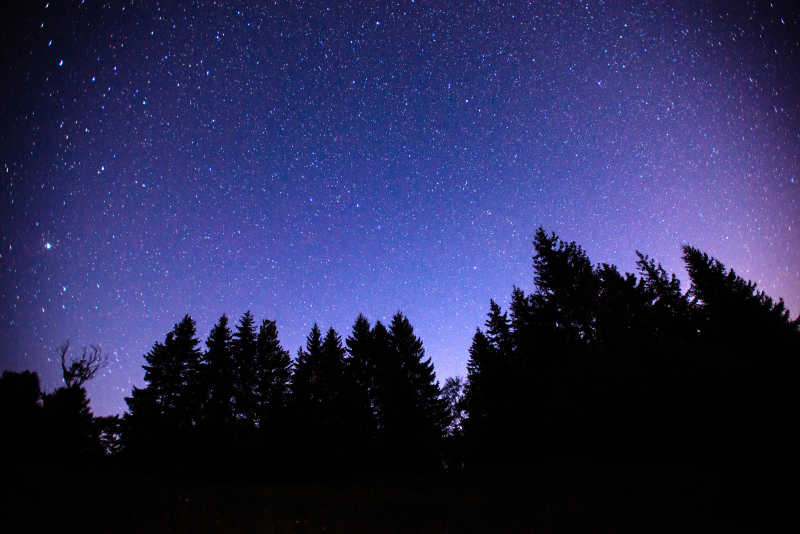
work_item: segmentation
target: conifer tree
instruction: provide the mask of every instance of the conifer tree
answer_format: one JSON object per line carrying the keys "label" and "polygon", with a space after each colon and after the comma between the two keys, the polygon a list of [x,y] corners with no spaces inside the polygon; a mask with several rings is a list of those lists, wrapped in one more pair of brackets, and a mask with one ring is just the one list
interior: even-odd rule
{"label": "conifer tree", "polygon": [[204,418],[206,425],[213,429],[212,432],[222,432],[233,424],[235,417],[234,409],[236,369],[232,351],[233,338],[232,333],[228,325],[228,318],[224,313],[213,327],[206,342],[207,350],[204,355],[203,381],[206,394],[206,407],[204,411]]}
{"label": "conifer tree", "polygon": [[196,415],[196,399],[192,389],[200,371],[200,352],[197,345],[195,321],[187,314],[166,336],[164,343],[156,342],[150,352],[145,355],[145,379],[149,393],[147,397],[156,404],[155,411],[164,422],[186,430],[192,426]]}
{"label": "conifer tree", "polygon": [[[704,436],[706,442],[717,449],[727,447],[763,457],[787,458],[790,429],[785,422],[791,419],[794,398],[789,369],[791,356],[800,352],[800,316],[793,320],[781,299],[776,303],[751,281],[746,281],[715,259],[693,247],[684,246],[683,257],[691,282],[689,294],[696,309],[696,326],[703,350],[695,355],[698,380],[695,390],[694,418],[698,435]],[[736,448],[729,447],[728,443],[736,443]]]}
{"label": "conifer tree", "polygon": [[470,438],[475,442],[484,441],[490,434],[490,424],[497,415],[495,406],[502,393],[497,390],[497,378],[502,379],[507,377],[498,377],[495,372],[497,355],[490,341],[480,329],[476,329],[469,351],[469,358],[467,364],[467,384],[465,390],[465,402],[467,417],[465,424],[465,430]]}
{"label": "conifer tree", "polygon": [[[776,303],[753,283],[738,277],[733,269],[727,270],[722,263],[695,248],[687,245],[683,247],[683,257],[691,282],[690,295],[698,306],[701,335],[706,341],[717,343],[724,342],[749,350],[756,348],[764,349],[766,345],[796,346],[798,333],[800,333],[800,316],[793,321],[782,299]],[[750,334],[756,329],[767,336],[762,339]]]}
{"label": "conifer tree", "polygon": [[250,311],[246,311],[236,326],[231,345],[234,363],[234,384],[235,416],[245,427],[254,427],[258,417],[258,403],[256,398],[257,378],[257,343],[255,327],[255,321]]}
{"label": "conifer tree", "polygon": [[397,367],[397,360],[393,355],[390,336],[389,332],[380,320],[376,322],[370,333],[372,349],[372,358],[374,362],[374,381],[371,399],[376,429],[376,437],[383,443],[386,439],[387,429],[390,425],[391,415],[391,408],[394,404],[396,376],[398,375]]}
{"label": "conifer tree", "polygon": [[377,408],[376,390],[377,386],[376,347],[369,322],[363,314],[359,314],[353,326],[351,334],[346,340],[348,356],[345,363],[347,377],[351,386],[347,392],[348,396],[347,402],[350,407],[350,422],[355,435],[354,439],[364,446],[374,435],[377,430]]}
{"label": "conifer tree", "polygon": [[144,357],[147,364],[143,365],[145,372],[144,379],[153,402],[160,415],[164,415],[173,412],[176,402],[175,398],[179,381],[177,366],[174,362],[166,345],[173,337],[175,333],[169,332],[165,343],[156,341],[150,351]]}
{"label": "conifer tree", "polygon": [[520,289],[514,288],[511,319],[492,299],[485,324],[486,333],[477,328],[469,351],[467,382],[464,387],[464,408],[466,417],[463,426],[470,456],[484,460],[501,451],[508,458],[514,457],[515,449],[528,438],[531,425],[536,425],[537,431],[541,431],[540,423],[536,420],[538,404],[542,395],[542,387],[536,375],[535,360],[543,357],[533,349],[541,350],[541,343],[536,344],[535,320],[530,301]]}
{"label": "conifer tree", "polygon": [[487,338],[494,348],[505,359],[510,359],[512,351],[513,345],[510,322],[506,313],[502,311],[499,305],[492,299],[490,302],[490,311],[485,325],[486,329]]}
{"label": "conifer tree", "polygon": [[255,389],[257,402],[258,424],[264,431],[273,430],[282,426],[282,421],[289,402],[289,390],[292,364],[290,354],[279,343],[276,322],[265,319],[260,326],[256,343],[256,380]]}
{"label": "conifer tree", "polygon": [[177,443],[193,430],[200,417],[199,408],[202,399],[198,389],[201,373],[201,354],[197,346],[195,321],[187,314],[166,336],[164,343],[156,342],[150,352],[145,355],[145,388],[133,388],[131,397],[126,398],[129,410],[124,419],[124,439],[126,449],[152,451],[159,446],[166,448]]}
{"label": "conifer tree", "polygon": [[[323,340],[318,324],[314,324],[311,331],[307,337],[305,350],[300,349],[292,378],[292,390],[294,402],[296,428],[294,435],[299,440],[298,449],[306,466],[316,470],[328,470],[340,468],[344,449],[343,434],[344,427],[342,395],[340,389],[342,383],[344,351],[338,334],[331,327]],[[324,448],[315,447],[319,443],[326,443]]]}
{"label": "conifer tree", "polygon": [[323,339],[316,323],[307,338],[306,349],[299,352],[292,385],[298,407],[308,420],[310,425],[320,431],[323,426],[339,425],[343,424],[342,388],[344,384],[344,349],[341,343],[341,339],[334,329],[330,328]]}
{"label": "conifer tree", "polygon": [[593,334],[592,321],[594,305],[596,301],[597,283],[592,266],[586,253],[574,242],[567,243],[561,240],[553,233],[549,235],[540,227],[536,233],[534,242],[535,254],[534,258],[535,282],[541,308],[538,313],[545,313],[545,320],[551,323],[562,335],[565,341],[572,344],[586,344],[591,342]]}
{"label": "conifer tree", "polygon": [[395,361],[391,364],[392,372],[393,404],[385,408],[387,438],[406,445],[407,458],[414,458],[419,455],[426,456],[436,454],[441,442],[447,421],[447,409],[440,390],[430,358],[426,359],[422,342],[414,333],[413,327],[403,314],[398,313],[393,316],[389,332],[391,351],[390,356]]}
{"label": "conifer tree", "polygon": [[[688,293],[682,293],[679,279],[673,274],[669,276],[660,264],[637,251],[637,265],[640,275],[638,290],[646,304],[641,312],[647,319],[648,323],[644,326],[656,339],[661,350],[683,350],[684,346],[695,342],[697,332],[693,325],[696,319],[696,308],[691,304]],[[637,310],[628,310],[627,316],[637,317]],[[630,302],[636,298],[631,296]]]}
{"label": "conifer tree", "polygon": [[312,415],[312,407],[318,402],[319,396],[317,386],[320,380],[320,364],[322,357],[322,338],[319,326],[315,323],[306,339],[305,350],[301,347],[298,352],[291,383],[292,393],[296,407],[299,411],[299,417],[307,420],[309,425]]}
{"label": "conifer tree", "polygon": [[596,275],[598,279],[598,303],[595,324],[595,340],[597,350],[604,354],[612,354],[622,351],[634,350],[645,341],[638,334],[647,319],[646,299],[642,295],[642,288],[633,274],[628,273],[624,276],[612,265],[603,264],[596,269]]}
{"label": "conifer tree", "polygon": [[173,344],[170,348],[174,350],[175,357],[180,363],[180,372],[179,391],[177,395],[177,411],[181,427],[189,430],[197,424],[202,400],[197,388],[200,378],[202,363],[202,353],[199,347],[200,342],[196,335],[196,322],[187,314],[176,326],[174,330]]}
{"label": "conifer tree", "polygon": [[343,421],[343,393],[347,386],[345,379],[345,364],[344,360],[345,352],[341,338],[333,328],[329,328],[322,344],[322,356],[320,368],[319,394],[322,405],[328,413],[328,417],[339,422]]}

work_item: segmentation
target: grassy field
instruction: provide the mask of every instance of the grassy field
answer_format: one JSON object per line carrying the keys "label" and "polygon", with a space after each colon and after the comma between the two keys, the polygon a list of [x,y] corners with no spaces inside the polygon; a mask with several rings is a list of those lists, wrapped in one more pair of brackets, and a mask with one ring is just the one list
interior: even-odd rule
{"label": "grassy field", "polygon": [[211,532],[296,533],[369,532],[380,533],[567,532],[758,532],[760,508],[721,474],[683,465],[599,464],[577,459],[560,459],[533,466],[487,468],[481,474],[435,475],[374,474],[323,482],[192,481],[108,468],[76,471],[50,465],[17,465],[6,471],[2,532],[105,532],[196,533]]}

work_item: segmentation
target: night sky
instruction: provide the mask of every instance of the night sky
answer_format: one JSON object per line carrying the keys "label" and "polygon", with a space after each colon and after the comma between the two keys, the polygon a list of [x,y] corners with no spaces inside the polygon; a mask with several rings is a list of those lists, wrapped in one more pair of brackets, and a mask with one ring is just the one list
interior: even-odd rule
{"label": "night sky", "polygon": [[26,2],[3,13],[0,166],[0,368],[37,370],[47,391],[60,385],[55,348],[69,337],[74,348],[97,343],[110,358],[108,367],[88,386],[95,414],[121,413],[133,384],[143,384],[143,355],[187,312],[196,319],[201,341],[222,312],[236,322],[244,311],[277,321],[281,342],[294,354],[315,321],[346,336],[359,312],[387,322],[395,311],[405,312],[435,363],[438,378],[464,374],[471,336],[485,319],[490,297],[506,305],[514,284],[532,291],[532,238],[538,225],[584,247],[594,263],[607,262],[631,272],[639,249],[685,279],[679,248],[686,242],[707,251],[775,297],[783,296],[795,318],[800,304],[800,12],[768,2],[400,2],[275,2],[264,8],[236,2],[128,2]]}

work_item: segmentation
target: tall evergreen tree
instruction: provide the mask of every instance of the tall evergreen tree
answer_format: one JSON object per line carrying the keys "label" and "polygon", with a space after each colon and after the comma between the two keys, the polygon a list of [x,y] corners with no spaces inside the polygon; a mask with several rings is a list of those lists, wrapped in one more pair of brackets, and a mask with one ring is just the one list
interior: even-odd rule
{"label": "tall evergreen tree", "polygon": [[536,233],[534,242],[535,254],[534,258],[535,282],[541,307],[540,313],[546,313],[546,320],[553,324],[568,343],[590,343],[593,335],[593,310],[597,289],[597,283],[592,266],[586,253],[574,242],[567,243],[559,239],[554,233],[549,235],[540,227]]}
{"label": "tall evergreen tree", "polygon": [[393,355],[390,334],[381,321],[376,321],[370,333],[372,349],[372,358],[374,362],[374,381],[371,400],[376,428],[376,437],[382,443],[386,441],[387,428],[391,419],[391,408],[394,404],[395,377],[399,374],[397,360]]}
{"label": "tall evergreen tree", "polygon": [[199,396],[197,389],[197,385],[200,379],[202,360],[202,353],[199,347],[200,342],[196,335],[196,322],[187,314],[174,328],[173,345],[168,345],[174,352],[174,359],[179,361],[180,373],[179,392],[177,396],[177,407],[179,423],[183,428],[189,429],[197,425],[199,414],[199,410],[202,400]]}
{"label": "tall evergreen tree", "polygon": [[228,325],[228,318],[224,313],[213,327],[206,342],[207,349],[204,355],[203,382],[206,393],[206,406],[204,410],[204,424],[215,432],[224,432],[233,425],[235,418],[234,404],[235,398],[236,369],[232,351],[233,339],[232,333]]}
{"label": "tall evergreen tree", "polygon": [[354,434],[354,440],[358,443],[357,447],[364,447],[374,436],[377,429],[377,390],[376,348],[369,321],[363,314],[359,314],[353,326],[351,334],[346,340],[348,357],[345,362],[346,372],[351,387],[347,391],[348,398],[347,402],[351,409],[350,418],[351,430]]}
{"label": "tall evergreen tree", "polygon": [[322,338],[319,326],[315,323],[306,338],[305,349],[301,347],[298,351],[291,382],[292,403],[294,412],[294,435],[298,442],[299,453],[303,458],[304,462],[311,463],[311,456],[312,442],[317,440],[320,423],[320,397],[318,388],[320,383],[320,368],[322,357]]}
{"label": "tall evergreen tree", "polygon": [[487,337],[489,341],[496,350],[507,359],[510,359],[513,346],[513,341],[511,331],[511,324],[506,313],[502,311],[499,305],[494,300],[490,300],[490,310],[488,318],[485,325]]}
{"label": "tall evergreen tree", "polygon": [[320,379],[317,385],[320,396],[320,402],[318,406],[321,437],[329,443],[330,451],[339,462],[347,463],[351,462],[351,450],[353,437],[350,428],[352,406],[347,403],[352,394],[353,386],[349,381],[345,366],[345,350],[340,336],[333,328],[329,328],[322,343],[322,357],[320,369]]}
{"label": "tall evergreen tree", "polygon": [[624,277],[619,272],[615,266],[603,264],[596,269],[596,274],[598,278],[598,305],[595,323],[595,340],[599,349],[605,353],[613,353],[629,344],[635,344],[637,340],[631,339],[635,326],[631,321],[635,320],[643,314],[645,302],[637,298],[640,292],[634,275],[628,274]]}
{"label": "tall evergreen tree", "polygon": [[345,352],[341,338],[337,332],[331,327],[327,332],[322,344],[322,358],[320,364],[320,380],[318,386],[321,404],[327,413],[327,417],[339,424],[343,423],[343,391],[346,387],[345,378],[345,364],[344,360]]}
{"label": "tall evergreen tree", "polygon": [[[476,461],[484,461],[498,455],[513,459],[519,452],[520,444],[530,441],[531,425],[537,425],[537,430],[541,431],[541,423],[537,418],[541,410],[540,403],[544,395],[543,365],[535,360],[542,359],[540,341],[535,330],[535,315],[532,310],[531,300],[518,288],[514,288],[511,318],[492,300],[485,324],[486,332],[476,329],[469,352],[463,404],[466,416],[463,425],[468,454]],[[529,454],[530,444],[523,447]]]}
{"label": "tall evergreen tree", "polygon": [[236,326],[231,345],[234,362],[234,387],[235,417],[246,427],[254,427],[258,418],[258,402],[256,397],[257,381],[257,336],[255,328],[255,321],[250,311],[246,311]]}
{"label": "tall evergreen tree", "polygon": [[[344,351],[340,338],[333,328],[329,329],[323,340],[319,326],[315,324],[307,337],[305,350],[300,348],[292,379],[292,388],[295,410],[295,421],[299,426],[295,433],[300,441],[300,448],[306,466],[318,470],[341,469],[343,457],[346,453],[345,424],[346,411],[342,389],[344,384]],[[317,443],[325,443],[325,448],[313,447]]]}
{"label": "tall evergreen tree", "polygon": [[[749,351],[763,349],[765,345],[795,345],[800,331],[800,316],[793,321],[782,299],[776,303],[753,283],[737,276],[733,269],[727,270],[722,263],[695,248],[687,245],[683,247],[683,257],[691,282],[690,294],[699,306],[702,338],[710,343],[727,343]],[[768,337],[762,338],[750,335],[756,329]]]}
{"label": "tall evergreen tree", "polygon": [[131,397],[126,398],[129,411],[124,417],[124,441],[126,449],[152,452],[159,447],[164,449],[179,448],[181,443],[195,427],[200,416],[199,409],[201,398],[197,387],[201,374],[201,354],[197,346],[195,321],[187,314],[166,336],[164,343],[156,342],[150,352],[145,355],[145,379],[147,386],[141,389],[134,386]]}
{"label": "tall evergreen tree", "polygon": [[296,362],[292,376],[291,387],[294,400],[296,407],[299,411],[298,417],[307,420],[310,426],[312,415],[312,407],[318,402],[319,396],[317,386],[320,380],[320,364],[322,357],[322,338],[319,326],[315,323],[306,339],[305,350],[301,347],[298,351]]}
{"label": "tall evergreen tree", "polygon": [[167,424],[183,429],[192,428],[196,416],[197,400],[192,387],[199,375],[201,354],[197,346],[199,342],[196,338],[195,321],[187,314],[166,336],[164,343],[156,342],[150,352],[145,355],[146,364],[144,366],[148,394],[140,397],[133,407],[129,404],[131,411],[135,408],[145,410],[141,404],[146,396],[154,405],[146,410],[155,414]]}
{"label": "tall evergreen tree", "polygon": [[289,393],[292,363],[289,353],[280,345],[276,323],[265,319],[260,326],[256,343],[256,381],[255,388],[259,426],[265,431],[280,429],[283,425],[283,421],[289,401]]}
{"label": "tall evergreen tree", "polygon": [[386,407],[384,423],[387,439],[405,447],[404,455],[406,459],[414,459],[422,462],[432,461],[439,452],[447,421],[447,407],[440,390],[430,358],[425,358],[422,341],[414,335],[413,327],[403,314],[399,312],[393,316],[389,332],[391,351],[390,357],[394,359],[392,383],[393,394],[392,405]]}
{"label": "tall evergreen tree", "polygon": [[[679,279],[673,274],[669,276],[660,264],[637,251],[638,259],[636,263],[640,273],[639,292],[645,299],[646,306],[642,313],[648,322],[644,327],[656,339],[659,346],[662,350],[666,348],[683,351],[683,347],[674,347],[675,343],[682,346],[696,342],[697,333],[694,324],[696,320],[696,308],[692,306],[688,293],[682,292]],[[636,310],[632,310],[626,315],[634,317],[638,315]]]}
{"label": "tall evergreen tree", "polygon": [[486,441],[493,439],[490,424],[495,422],[499,416],[497,403],[502,399],[503,393],[498,390],[498,380],[504,380],[509,376],[497,376],[497,354],[490,341],[480,329],[476,329],[469,351],[469,356],[467,364],[467,384],[465,390],[465,404],[467,415],[465,423],[465,431],[473,443],[475,449]]}
{"label": "tall evergreen tree", "polygon": [[341,339],[334,329],[330,327],[323,340],[319,327],[315,324],[307,338],[306,349],[299,351],[292,384],[296,401],[302,413],[308,420],[310,425],[318,430],[325,426],[343,424],[342,403],[342,387],[344,383],[344,349],[341,343]]}
{"label": "tall evergreen tree", "polygon": [[710,454],[718,454],[726,446],[727,450],[786,459],[790,449],[783,444],[791,443],[786,423],[792,416],[787,407],[793,406],[793,399],[789,358],[800,351],[800,317],[793,320],[781,299],[776,303],[752,282],[740,278],[732,269],[728,270],[722,263],[693,247],[684,246],[683,257],[691,282],[690,295],[696,308],[697,320],[696,325],[702,348],[695,363],[698,379],[695,395],[696,404],[695,417],[697,433],[711,446]]}

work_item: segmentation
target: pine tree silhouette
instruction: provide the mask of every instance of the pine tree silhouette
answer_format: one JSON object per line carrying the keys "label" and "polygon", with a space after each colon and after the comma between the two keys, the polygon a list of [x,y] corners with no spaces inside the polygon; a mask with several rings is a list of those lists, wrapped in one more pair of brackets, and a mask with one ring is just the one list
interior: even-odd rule
{"label": "pine tree silhouette", "polygon": [[198,420],[199,395],[194,386],[202,372],[201,358],[194,320],[187,314],[166,336],[164,343],[156,342],[150,352],[145,355],[145,380],[149,384],[144,388],[133,387],[132,396],[125,399],[130,410],[124,419],[123,439],[126,449],[137,451],[144,455],[155,454],[157,450],[165,459],[183,453]]}
{"label": "pine tree silhouette", "polygon": [[367,464],[373,461],[374,450],[378,429],[378,361],[378,350],[369,321],[364,315],[360,314],[353,325],[351,335],[346,339],[347,355],[345,362],[345,371],[347,387],[344,400],[349,408],[347,424],[351,438],[350,445],[354,453],[353,458],[355,462]]}
{"label": "pine tree silhouette", "polygon": [[285,427],[289,403],[291,372],[292,364],[290,355],[281,345],[278,338],[278,330],[275,322],[265,319],[260,326],[256,342],[256,379],[257,421],[258,425],[267,436],[273,440],[278,439]]}
{"label": "pine tree silhouette", "polygon": [[317,390],[317,386],[320,381],[320,364],[322,357],[322,339],[320,330],[316,322],[306,339],[305,349],[299,348],[291,382],[291,388],[295,405],[298,412],[297,417],[302,420],[307,427],[312,426],[315,416],[315,408],[320,396]]}
{"label": "pine tree silhouette", "polygon": [[691,282],[689,293],[696,311],[696,327],[703,349],[697,356],[698,386],[695,390],[695,429],[707,447],[709,456],[734,456],[743,452],[774,460],[788,457],[791,440],[786,422],[792,415],[786,408],[793,405],[786,358],[800,350],[800,316],[793,320],[781,299],[776,303],[753,283],[737,276],[733,269],[728,270],[721,262],[690,246],[684,246],[683,256]]}
{"label": "pine tree silhouette", "polygon": [[255,328],[255,321],[250,311],[246,311],[241,318],[235,329],[231,346],[234,364],[234,410],[236,418],[243,428],[253,428],[258,418],[258,402],[256,397],[257,379],[257,334]]}
{"label": "pine tree silhouette", "polygon": [[[254,317],[246,311],[233,334],[224,315],[211,330],[204,355],[198,351],[194,323],[188,315],[145,355],[145,387],[133,390],[122,426],[124,452],[145,457],[156,453],[165,460],[203,450],[206,457],[241,458],[239,469],[257,457],[317,476],[357,469],[437,469],[441,460],[449,466],[535,461],[546,455],[589,455],[609,460],[657,458],[685,462],[742,461],[742,480],[756,480],[752,455],[786,458],[789,453],[774,443],[788,443],[790,392],[784,361],[800,347],[800,318],[792,320],[782,300],[777,302],[699,250],[686,246],[683,251],[692,287],[685,293],[678,279],[646,255],[637,252],[637,276],[604,263],[593,267],[582,248],[538,229],[534,242],[534,291],[528,294],[514,286],[507,312],[491,299],[483,329],[476,329],[469,352],[466,382],[450,378],[441,391],[432,364],[409,321],[401,312],[394,315],[388,328],[359,314],[345,343],[332,327],[324,335],[315,323],[294,363],[279,343],[276,323],[265,319],[256,333]],[[29,413],[55,414],[58,407],[70,406],[81,435],[106,450],[118,424],[109,420],[102,442],[83,390],[67,400],[68,388],[45,397],[43,409],[28,401]],[[80,364],[63,367],[66,381],[85,375]]]}
{"label": "pine tree silhouette", "polygon": [[390,394],[384,398],[382,428],[385,442],[397,455],[399,465],[427,467],[438,461],[439,449],[447,421],[447,411],[430,358],[425,358],[422,341],[414,335],[413,327],[403,314],[398,313],[393,316],[388,335],[389,351],[383,365],[388,372],[383,376],[384,384]]}
{"label": "pine tree silhouette", "polygon": [[203,357],[202,390],[205,390],[206,403],[203,412],[203,425],[220,439],[231,430],[235,420],[236,366],[233,357],[233,336],[228,324],[228,317],[223,314],[211,330],[206,343],[207,349]]}

